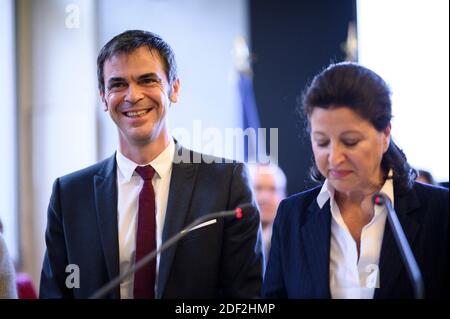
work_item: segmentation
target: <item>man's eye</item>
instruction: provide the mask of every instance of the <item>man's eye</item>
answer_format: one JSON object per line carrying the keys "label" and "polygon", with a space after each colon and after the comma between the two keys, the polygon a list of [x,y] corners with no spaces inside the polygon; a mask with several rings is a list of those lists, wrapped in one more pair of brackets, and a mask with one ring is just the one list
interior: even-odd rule
{"label": "man's eye", "polygon": [[151,78],[145,78],[147,79],[143,79],[142,82],[142,83],[147,84],[154,84],[159,82],[155,79]]}
{"label": "man's eye", "polygon": [[125,86],[125,83],[119,82],[115,83],[113,83],[110,85],[110,89],[112,89],[121,88]]}

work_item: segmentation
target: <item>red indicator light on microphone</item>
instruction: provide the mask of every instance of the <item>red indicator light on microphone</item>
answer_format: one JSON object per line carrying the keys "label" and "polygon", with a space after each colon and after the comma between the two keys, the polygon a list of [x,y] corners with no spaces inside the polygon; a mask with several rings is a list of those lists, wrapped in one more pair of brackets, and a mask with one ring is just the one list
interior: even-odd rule
{"label": "red indicator light on microphone", "polygon": [[240,208],[236,208],[235,210],[236,214],[236,218],[241,219],[243,216],[242,209]]}

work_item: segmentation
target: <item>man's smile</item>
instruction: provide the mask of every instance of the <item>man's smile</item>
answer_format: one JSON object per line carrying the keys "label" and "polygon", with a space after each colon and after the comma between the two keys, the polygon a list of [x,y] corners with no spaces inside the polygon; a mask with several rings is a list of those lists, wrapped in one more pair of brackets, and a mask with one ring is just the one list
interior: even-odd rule
{"label": "man's smile", "polygon": [[132,118],[137,118],[141,117],[150,112],[153,108],[147,108],[149,109],[138,110],[123,112],[121,113],[127,117]]}

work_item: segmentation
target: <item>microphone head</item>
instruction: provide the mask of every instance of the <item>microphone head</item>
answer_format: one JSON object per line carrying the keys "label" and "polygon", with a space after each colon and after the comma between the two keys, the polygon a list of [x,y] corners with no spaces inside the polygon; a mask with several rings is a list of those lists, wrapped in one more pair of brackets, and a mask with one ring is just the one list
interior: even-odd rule
{"label": "microphone head", "polygon": [[235,215],[237,219],[241,219],[244,215],[248,215],[252,213],[257,210],[256,209],[255,206],[250,203],[247,203],[240,205],[233,211],[235,211]]}
{"label": "microphone head", "polygon": [[243,217],[242,208],[239,207],[235,209],[236,217],[237,219],[241,219]]}
{"label": "microphone head", "polygon": [[374,204],[380,206],[384,204],[384,198],[380,193],[376,193],[378,194],[375,194],[372,198]]}
{"label": "microphone head", "polygon": [[372,202],[376,205],[380,206],[384,205],[388,206],[392,205],[390,198],[384,193],[383,192],[379,192],[375,194],[374,194],[372,198]]}

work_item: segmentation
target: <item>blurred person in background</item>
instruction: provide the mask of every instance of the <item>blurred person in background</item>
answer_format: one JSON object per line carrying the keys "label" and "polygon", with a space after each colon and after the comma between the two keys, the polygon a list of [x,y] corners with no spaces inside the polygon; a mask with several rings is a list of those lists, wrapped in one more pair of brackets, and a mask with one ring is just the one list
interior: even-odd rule
{"label": "blurred person in background", "polygon": [[9,255],[7,247],[2,234],[3,232],[3,225],[0,219],[0,299],[17,299],[17,294],[15,276],[15,272],[14,265]]}
{"label": "blurred person in background", "polygon": [[272,233],[272,226],[275,218],[279,203],[286,197],[286,193],[287,181],[284,173],[279,166],[272,164],[257,164],[249,164],[250,174],[252,181],[257,203],[259,208],[262,227],[263,244],[266,264],[269,256]]}
{"label": "blurred person in background", "polygon": [[[17,292],[17,297],[20,299],[37,299],[37,293],[31,277],[31,276],[26,273],[22,272],[19,272],[15,271],[15,281]],[[0,219],[0,237],[3,232],[3,225]],[[13,266],[14,268],[18,268],[16,267]],[[0,295],[1,297],[1,292]]]}
{"label": "blurred person in background", "polygon": [[417,171],[418,175],[417,176],[416,181],[419,182],[431,185],[437,185],[437,184],[433,176],[429,171],[421,169],[418,169]]}

